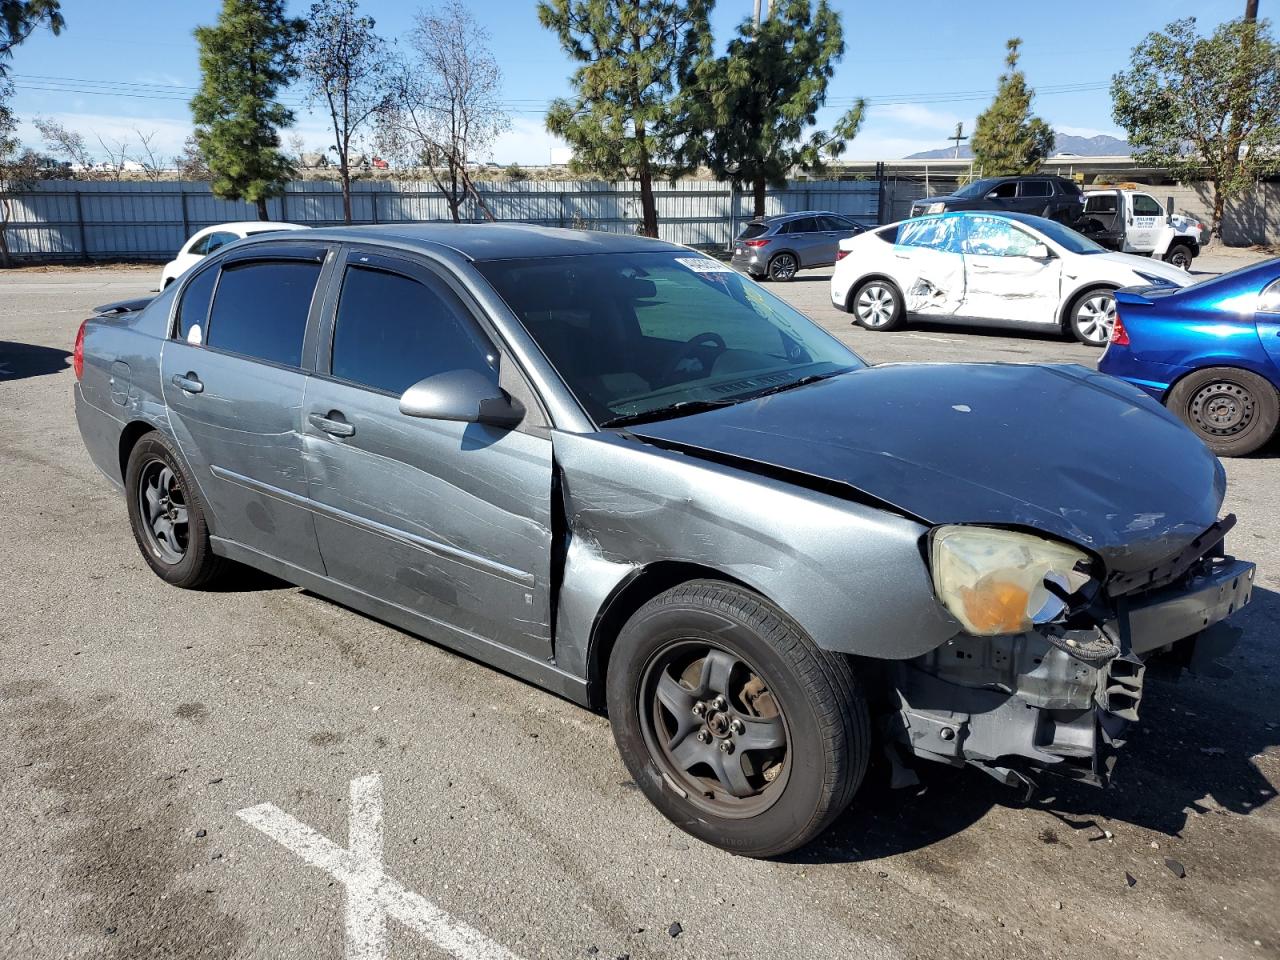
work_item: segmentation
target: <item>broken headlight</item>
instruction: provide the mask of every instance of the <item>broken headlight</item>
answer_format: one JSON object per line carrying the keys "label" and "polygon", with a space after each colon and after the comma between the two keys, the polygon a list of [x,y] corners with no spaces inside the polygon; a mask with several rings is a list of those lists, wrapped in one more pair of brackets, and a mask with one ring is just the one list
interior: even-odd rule
{"label": "broken headlight", "polygon": [[1032,535],[1000,529],[975,526],[939,526],[933,531],[930,546],[932,579],[937,596],[968,633],[975,635],[997,635],[1027,632],[1034,624],[1052,621],[1066,609],[1066,599],[1090,581],[1088,556],[1077,549]]}

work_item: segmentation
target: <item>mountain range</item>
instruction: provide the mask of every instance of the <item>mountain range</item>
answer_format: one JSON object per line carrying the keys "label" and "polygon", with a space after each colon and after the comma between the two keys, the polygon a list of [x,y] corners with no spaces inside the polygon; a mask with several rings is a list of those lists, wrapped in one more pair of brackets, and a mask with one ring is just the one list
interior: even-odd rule
{"label": "mountain range", "polygon": [[[1055,156],[1071,155],[1080,156],[1128,156],[1130,152],[1129,144],[1121,139],[1107,135],[1084,137],[1055,132]],[[949,159],[955,157],[955,148],[950,146],[912,154],[905,159]],[[972,157],[972,151],[967,143],[960,147],[959,158],[965,159]]]}

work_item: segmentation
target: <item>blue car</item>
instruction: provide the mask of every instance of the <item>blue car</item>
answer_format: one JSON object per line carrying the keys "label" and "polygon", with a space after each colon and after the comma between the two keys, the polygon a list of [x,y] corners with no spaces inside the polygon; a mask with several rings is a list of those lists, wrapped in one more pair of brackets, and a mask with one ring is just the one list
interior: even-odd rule
{"label": "blue car", "polygon": [[1183,288],[1147,287],[1116,291],[1117,312],[1112,336],[1098,369],[1135,385],[1174,412],[1219,456],[1242,456],[1259,450],[1273,438],[1280,415],[1280,259],[1273,259]]}

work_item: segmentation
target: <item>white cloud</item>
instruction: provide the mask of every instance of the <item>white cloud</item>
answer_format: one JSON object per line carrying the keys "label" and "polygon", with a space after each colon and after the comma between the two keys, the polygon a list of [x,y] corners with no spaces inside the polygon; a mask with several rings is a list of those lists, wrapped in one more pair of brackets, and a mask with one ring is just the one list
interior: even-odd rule
{"label": "white cloud", "polygon": [[544,121],[540,118],[519,117],[513,119],[510,128],[497,139],[491,152],[491,161],[504,165],[515,162],[524,165],[539,165],[568,162],[567,148],[564,141],[546,131]]}
{"label": "white cloud", "polygon": [[126,140],[135,147],[139,146],[137,130],[146,135],[155,134],[150,147],[157,155],[170,156],[181,152],[183,142],[191,131],[190,121],[150,117],[89,113],[50,111],[29,114],[19,123],[17,132],[23,143],[35,149],[42,150],[46,148],[33,120],[36,115],[52,119],[83,136],[87,147],[96,155],[104,154],[98,142],[100,137],[113,147],[117,141]]}
{"label": "white cloud", "polygon": [[968,122],[968,118],[946,111],[936,110],[922,104],[902,103],[877,105],[873,100],[868,106],[866,124],[874,123],[879,124],[890,123],[915,129],[943,131],[947,134],[951,133],[958,122]]}

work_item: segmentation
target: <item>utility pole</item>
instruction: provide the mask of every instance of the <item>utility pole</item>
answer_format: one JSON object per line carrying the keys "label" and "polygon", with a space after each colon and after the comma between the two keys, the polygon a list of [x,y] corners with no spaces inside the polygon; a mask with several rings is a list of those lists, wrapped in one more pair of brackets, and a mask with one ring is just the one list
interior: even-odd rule
{"label": "utility pole", "polygon": [[958,122],[955,129],[955,133],[947,139],[955,142],[953,158],[958,160],[958,153],[961,142],[968,139],[963,133],[963,126],[962,122]]}
{"label": "utility pole", "polygon": [[755,26],[758,28],[761,21],[761,0],[754,0],[754,12],[753,17]]}

